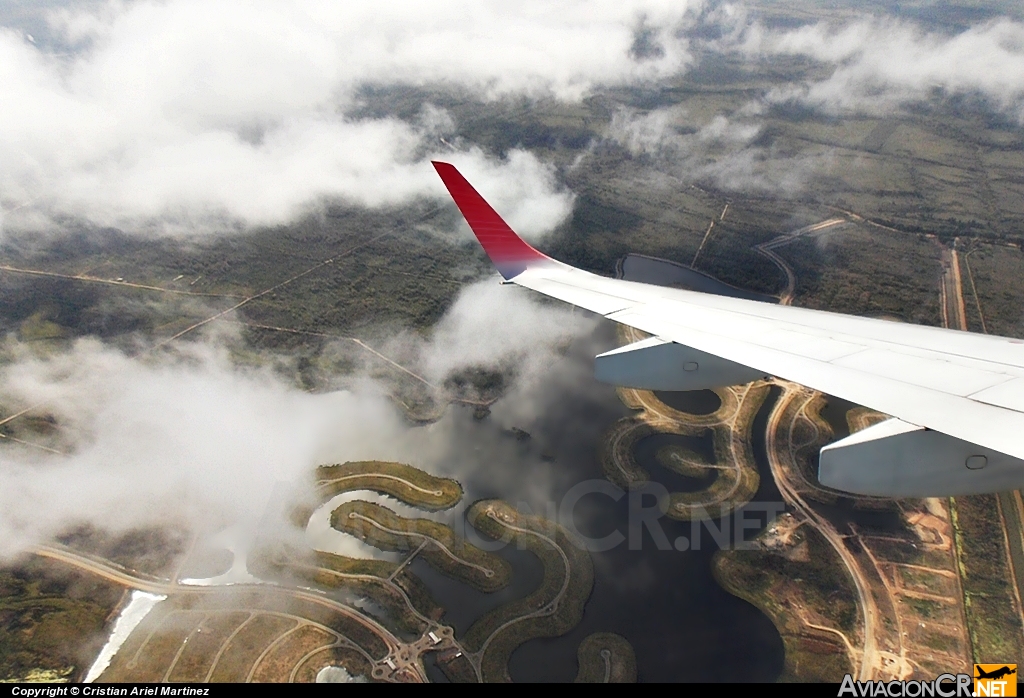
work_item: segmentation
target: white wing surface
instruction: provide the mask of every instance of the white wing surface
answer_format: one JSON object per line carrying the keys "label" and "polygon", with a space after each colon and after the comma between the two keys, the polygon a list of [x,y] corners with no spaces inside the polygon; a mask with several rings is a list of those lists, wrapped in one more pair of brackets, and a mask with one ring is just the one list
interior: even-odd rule
{"label": "white wing surface", "polygon": [[[883,412],[910,425],[932,430],[977,446],[1006,456],[1021,483],[1009,479],[1010,486],[1024,486],[1024,449],[1024,343],[1020,340],[846,315],[662,287],[599,276],[549,259],[520,240],[521,249],[506,241],[496,246],[493,217],[501,220],[451,165],[435,163],[439,173],[494,263],[510,282],[586,309],[665,340]],[[874,487],[879,495],[899,486],[894,481]],[[503,222],[501,235],[515,235]],[[916,491],[892,494],[926,494]]]}
{"label": "white wing surface", "polygon": [[770,304],[605,278],[571,268],[530,268],[512,279],[514,283],[579,306],[648,333],[871,408],[916,425],[932,429],[1024,459],[1024,345],[1018,340]]}

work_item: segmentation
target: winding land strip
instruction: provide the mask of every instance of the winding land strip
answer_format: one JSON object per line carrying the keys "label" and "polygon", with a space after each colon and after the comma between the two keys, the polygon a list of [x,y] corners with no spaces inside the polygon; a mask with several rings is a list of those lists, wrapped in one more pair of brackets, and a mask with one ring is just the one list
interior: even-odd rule
{"label": "winding land strip", "polygon": [[584,638],[579,647],[577,653],[579,668],[575,683],[631,683],[636,681],[637,673],[636,657],[632,647],[626,639],[613,633],[595,633]]}
{"label": "winding land strip", "polygon": [[557,636],[569,631],[580,622],[585,604],[593,586],[593,565],[588,552],[576,546],[560,526],[537,517],[522,514],[500,500],[477,502],[470,510],[469,517],[472,524],[489,536],[521,545],[538,556],[544,565],[544,579],[540,588],[525,598],[505,605],[476,621],[463,638],[463,645],[476,651],[467,651],[466,655],[479,681],[509,681],[508,660],[515,648],[532,638]]}
{"label": "winding land strip", "polygon": [[[318,553],[314,564],[293,556],[275,554],[270,566],[329,587],[349,586],[390,607],[380,593],[386,589],[416,621],[424,639],[432,635],[444,641],[424,649],[439,652],[439,664],[453,680],[485,681],[508,680],[507,660],[516,647],[529,639],[564,634],[579,622],[592,585],[593,571],[589,553],[575,545],[561,527],[538,517],[524,515],[498,500],[478,503],[469,510],[470,523],[487,535],[528,549],[540,558],[546,570],[541,588],[528,597],[505,605],[479,619],[459,642],[455,640],[451,629],[438,623],[437,617],[419,611],[418,604],[403,587],[416,579],[403,571],[413,557],[423,557],[444,574],[488,590],[506,585],[512,570],[502,558],[480,551],[456,537],[450,528],[433,520],[402,518],[386,507],[357,500],[344,503],[332,513],[332,526],[382,550],[410,552],[400,564],[374,560],[360,560]],[[409,504],[440,509],[453,505],[463,494],[456,482],[434,477],[403,464],[369,461],[318,468],[317,481],[320,498],[325,500],[344,491],[369,488],[395,496]],[[611,680],[630,676],[624,650],[610,657]],[[308,515],[295,518],[299,526]]]}
{"label": "winding land strip", "polygon": [[461,485],[453,479],[437,477],[406,464],[386,461],[357,461],[318,467],[315,474],[317,494],[322,503],[341,493],[354,490],[367,489],[391,496],[410,506],[436,511],[450,508],[461,500],[463,493]]}
{"label": "winding land strip", "polygon": [[[639,410],[639,414],[619,420],[605,434],[601,457],[604,472],[608,479],[625,488],[649,481],[650,475],[636,460],[634,449],[641,440],[655,434],[671,434],[683,436],[698,436],[710,428],[713,433],[715,463],[708,463],[686,460],[686,470],[694,472],[707,471],[718,474],[709,487],[697,492],[671,492],[667,517],[682,520],[724,515],[746,504],[756,492],[759,484],[759,475],[750,444],[750,436],[753,420],[768,392],[767,384],[752,384],[714,390],[722,402],[719,408],[709,415],[694,415],[674,409],[660,401],[651,390],[619,389],[619,396],[627,406]],[[640,339],[639,333],[631,328],[623,328],[625,342]]]}
{"label": "winding land strip", "polygon": [[[480,549],[457,536],[449,526],[432,520],[403,518],[384,506],[362,501],[352,501],[343,504],[331,513],[331,526],[337,530],[351,535],[381,550],[392,552],[416,551],[433,567],[444,574],[485,592],[495,591],[507,585],[513,570],[503,558]],[[390,577],[397,576],[397,567]]]}
{"label": "winding land strip", "polygon": [[436,539],[416,532],[404,531],[387,527],[370,517],[359,514],[351,511],[349,518],[362,521],[385,533],[396,536],[407,536],[421,541],[417,549],[421,549],[425,545],[432,545],[442,552],[445,556],[457,564],[477,570],[488,578],[496,576],[494,569],[474,563],[453,553],[451,549]]}

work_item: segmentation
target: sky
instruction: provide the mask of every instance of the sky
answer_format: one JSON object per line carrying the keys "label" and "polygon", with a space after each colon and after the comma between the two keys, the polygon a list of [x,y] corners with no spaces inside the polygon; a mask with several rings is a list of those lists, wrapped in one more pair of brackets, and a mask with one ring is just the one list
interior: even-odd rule
{"label": "sky", "polygon": [[[428,161],[437,157],[456,163],[523,236],[536,241],[570,217],[575,199],[550,161],[522,147],[500,155],[456,138],[460,124],[444,109],[426,101],[414,116],[359,116],[360,91],[370,86],[459,90],[480,102],[536,98],[572,103],[624,85],[654,88],[688,73],[711,51],[760,62],[797,55],[820,66],[813,77],[779,85],[731,113],[714,115],[694,133],[679,134],[677,108],[616,109],[602,137],[696,177],[710,177],[737,190],[795,193],[828,162],[802,162],[757,146],[767,110],[792,101],[827,115],[894,114],[936,94],[978,96],[997,114],[1024,124],[1024,23],[1005,17],[986,18],[964,28],[945,30],[894,15],[843,13],[840,19],[779,28],[763,21],[749,3],[702,0],[488,1],[349,3],[322,0],[218,2],[192,0],[34,3],[0,0],[0,233],[59,235],[74,225],[114,226],[131,235],[224,235],[296,220],[332,201],[376,209],[427,199],[448,202]],[[217,332],[168,353],[135,359],[89,338],[54,356],[40,357],[8,342],[0,379],[4,399],[14,405],[45,401],[62,424],[70,457],[52,457],[5,446],[0,453],[0,555],[12,554],[78,520],[99,521],[118,530],[176,520],[212,529],[257,518],[277,481],[294,481],[319,462],[373,457],[411,459],[424,450],[419,432],[410,431],[370,379],[351,391],[312,396],[272,372],[240,368],[230,360],[231,333]],[[429,337],[395,337],[435,381],[467,365],[517,366],[517,394],[537,397],[506,408],[510,425],[538,407],[560,341],[593,327],[579,318],[490,283],[470,285]]]}

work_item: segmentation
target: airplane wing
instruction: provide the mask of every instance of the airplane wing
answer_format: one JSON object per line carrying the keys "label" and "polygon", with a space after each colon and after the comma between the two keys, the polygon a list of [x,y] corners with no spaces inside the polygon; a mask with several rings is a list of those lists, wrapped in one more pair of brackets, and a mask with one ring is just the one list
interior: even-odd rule
{"label": "airplane wing", "polygon": [[653,338],[597,357],[598,378],[621,385],[659,389],[700,389],[748,382],[759,377],[776,376],[882,412],[894,418],[822,448],[819,476],[823,484],[851,492],[888,496],[942,496],[1024,488],[1024,341],[766,303],[602,277],[551,259],[520,239],[452,165],[437,161],[434,166],[489,257],[506,280],[649,333]]}

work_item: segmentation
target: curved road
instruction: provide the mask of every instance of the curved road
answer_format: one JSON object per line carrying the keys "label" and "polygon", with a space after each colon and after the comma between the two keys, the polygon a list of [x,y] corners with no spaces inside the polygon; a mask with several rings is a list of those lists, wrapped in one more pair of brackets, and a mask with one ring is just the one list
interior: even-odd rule
{"label": "curved road", "polygon": [[[800,513],[806,521],[810,521],[835,550],[846,566],[854,582],[863,616],[864,630],[864,642],[858,679],[862,681],[872,680],[875,668],[880,662],[876,637],[878,621],[878,610],[871,592],[855,558],[846,547],[841,536],[829,521],[816,512],[801,496],[795,487],[789,482],[787,472],[779,457],[780,447],[777,441],[782,419],[790,403],[799,397],[800,389],[790,383],[776,381],[784,390],[770,414],[766,431],[766,449],[771,470],[781,494],[786,502]],[[796,461],[795,448],[790,437],[787,451],[794,468]],[[797,415],[802,413],[805,404]]]}
{"label": "curved road", "polygon": [[[117,584],[149,593],[164,595],[183,593],[207,595],[215,594],[224,591],[220,587],[180,585],[174,582],[139,577],[108,562],[102,561],[57,546],[39,546],[33,551],[38,555],[68,564]],[[406,643],[397,638],[388,630],[372,619],[341,603],[320,594],[302,589],[290,588],[265,583],[261,584],[236,584],[233,588],[250,588],[262,591],[272,590],[295,599],[320,605],[358,623],[384,641],[389,651],[387,656],[377,661],[373,669],[387,667],[386,674],[390,675],[393,671],[387,661],[408,653],[415,643]],[[416,662],[411,662],[405,666],[418,682],[428,682],[427,678]]]}

